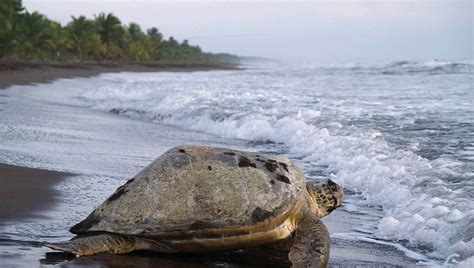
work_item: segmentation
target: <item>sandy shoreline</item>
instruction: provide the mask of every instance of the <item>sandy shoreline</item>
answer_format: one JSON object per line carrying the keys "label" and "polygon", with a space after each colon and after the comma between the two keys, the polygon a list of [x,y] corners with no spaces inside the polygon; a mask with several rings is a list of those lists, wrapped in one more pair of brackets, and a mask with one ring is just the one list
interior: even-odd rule
{"label": "sandy shoreline", "polygon": [[161,62],[157,63],[114,63],[86,62],[82,63],[78,62],[73,63],[69,62],[51,62],[47,63],[35,62],[0,62],[0,89],[6,88],[12,85],[21,85],[35,83],[45,83],[59,78],[88,77],[102,73],[119,72],[148,72],[171,71],[182,71],[186,72],[195,71],[218,70],[237,70],[240,68],[235,65],[225,64],[199,63],[165,63]]}
{"label": "sandy shoreline", "polygon": [[[69,171],[78,175],[70,180],[66,178],[68,174],[3,165],[13,170],[14,174],[29,174],[30,180],[45,178],[37,187],[46,187],[45,193],[37,198],[49,198],[44,206],[32,207],[28,213],[33,216],[40,212],[46,214],[51,218],[34,218],[30,221],[27,215],[16,215],[4,231],[0,230],[0,258],[6,265],[32,267],[40,264],[53,265],[124,267],[128,265],[135,266],[212,267],[225,265],[236,267],[255,265],[287,266],[289,264],[282,259],[250,256],[247,260],[242,255],[228,255],[220,253],[210,256],[175,256],[155,254],[139,254],[120,256],[96,256],[71,259],[71,256],[52,251],[41,246],[37,241],[50,241],[70,239],[72,235],[67,233],[67,229],[82,218],[77,216],[87,202],[87,213],[121,184],[117,179],[126,180],[128,176],[137,171],[167,149],[178,144],[203,144],[232,147],[249,146],[244,142],[236,140],[232,141],[164,125],[150,123],[89,109],[76,105],[72,105],[64,99],[51,101],[51,97],[66,91],[54,89],[54,84],[35,87],[21,87],[6,90],[0,94],[0,112],[4,116],[1,123],[5,126],[0,130],[3,140],[0,144],[1,162],[27,166],[40,163],[48,169]],[[359,241],[350,241],[334,238],[331,248],[330,267],[348,266],[412,266],[417,262],[407,258],[403,253],[392,248]],[[331,233],[349,232],[354,226],[354,219],[352,214],[341,209],[324,219]],[[14,183],[17,188],[15,203],[11,207],[18,211],[22,210],[17,205],[17,200],[36,195],[24,193],[22,187],[30,181]],[[61,81],[61,88],[70,88],[72,92],[77,89],[76,81]],[[61,188],[60,193],[50,187],[56,184]],[[40,79],[44,68],[39,68]],[[59,204],[55,209],[50,209],[53,204]],[[60,78],[59,73],[55,73],[54,78]],[[42,98],[35,95],[39,91]],[[102,195],[98,200],[90,200]],[[5,173],[0,168],[0,175]]]}

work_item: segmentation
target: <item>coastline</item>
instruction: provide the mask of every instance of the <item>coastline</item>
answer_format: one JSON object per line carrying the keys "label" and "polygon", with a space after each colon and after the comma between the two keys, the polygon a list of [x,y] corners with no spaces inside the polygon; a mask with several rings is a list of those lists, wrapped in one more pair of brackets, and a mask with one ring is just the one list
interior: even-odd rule
{"label": "coastline", "polygon": [[198,71],[221,70],[240,70],[239,65],[212,63],[195,63],[191,62],[187,63],[157,62],[130,62],[126,63],[108,62],[44,62],[0,61],[0,90],[13,85],[22,85],[34,83],[42,83],[49,82],[55,79],[63,78],[84,77],[94,76],[102,73],[119,72],[157,72],[161,71],[186,72]]}
{"label": "coastline", "polygon": [[[75,207],[90,198],[86,193],[94,196],[101,191],[105,195],[113,191],[104,186],[116,187],[122,184],[117,180],[104,180],[104,178],[125,178],[122,174],[138,170],[167,148],[181,143],[204,143],[219,146],[247,146],[236,141],[234,145],[210,136],[167,126],[135,120],[110,113],[104,113],[65,103],[50,102],[49,98],[39,99],[29,99],[30,94],[36,92],[35,86],[5,91],[2,101],[6,104],[3,109],[8,134],[0,149],[17,156],[27,151],[28,159],[41,159],[47,163],[55,163],[46,169],[67,170],[79,176],[68,182],[68,186],[60,191],[65,193],[76,192],[82,184],[82,179],[91,176],[100,177],[97,185],[102,185],[100,190],[93,184],[80,195],[77,203],[67,203]],[[243,256],[230,254],[178,256],[143,254],[120,256],[95,256],[72,259],[67,255],[49,250],[34,242],[29,242],[25,245],[25,240],[33,240],[29,232],[30,228],[37,228],[39,219],[34,221],[34,226],[27,223],[17,223],[23,227],[14,233],[0,233],[5,239],[0,239],[0,257],[8,264],[30,266],[40,263],[45,265],[98,266],[120,267],[127,264],[200,267],[214,267],[218,265],[227,265],[235,267],[258,264],[254,261],[269,261],[265,258],[250,256],[248,263]],[[358,241],[347,241],[336,237],[333,241],[329,266],[334,267],[350,265],[371,266],[413,266],[417,262],[408,258],[394,248]],[[53,231],[47,229],[49,237],[35,236],[34,240],[70,239],[71,234],[58,234],[60,230],[66,232],[70,224],[64,224],[69,221],[60,206],[55,216],[60,217],[48,220],[46,226],[53,226]],[[332,233],[347,232],[353,228],[354,220],[351,214],[341,209],[335,211],[333,215],[323,219]],[[53,176],[45,178],[52,181],[42,182],[56,193],[52,186],[62,181],[66,176],[66,172],[63,177],[53,180]],[[59,199],[53,197],[46,207],[31,211],[32,214],[49,210]],[[273,266],[287,266],[288,264],[278,258],[269,263],[261,263]],[[21,199],[28,195],[21,192],[15,197]],[[19,165],[29,165],[29,161],[15,162]],[[90,206],[98,204],[98,201],[90,201]],[[16,148],[20,141],[25,148]],[[12,222],[27,219],[19,217]],[[57,93],[52,90],[41,94]],[[17,184],[20,189],[26,182]],[[35,229],[35,235],[42,233]],[[22,255],[15,254],[22,249]],[[193,70],[181,68],[179,71]],[[66,156],[68,160],[60,160]],[[25,233],[21,233],[25,229],[29,230]],[[30,107],[25,110],[20,107]],[[111,69],[112,72],[121,70]],[[19,210],[15,203],[15,210]]]}

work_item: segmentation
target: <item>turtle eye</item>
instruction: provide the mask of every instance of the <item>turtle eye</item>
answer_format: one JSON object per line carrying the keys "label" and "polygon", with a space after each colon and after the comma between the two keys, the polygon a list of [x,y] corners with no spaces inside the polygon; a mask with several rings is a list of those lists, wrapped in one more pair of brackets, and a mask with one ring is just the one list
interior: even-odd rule
{"label": "turtle eye", "polygon": [[333,180],[328,180],[327,184],[329,188],[331,191],[336,192],[337,190],[337,184],[332,181]]}

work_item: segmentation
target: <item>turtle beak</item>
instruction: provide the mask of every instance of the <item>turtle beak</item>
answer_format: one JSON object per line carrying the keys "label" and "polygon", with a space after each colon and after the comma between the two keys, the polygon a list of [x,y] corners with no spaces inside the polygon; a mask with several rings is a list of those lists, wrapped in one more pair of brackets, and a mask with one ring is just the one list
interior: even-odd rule
{"label": "turtle beak", "polygon": [[327,183],[328,187],[333,191],[333,201],[334,203],[333,207],[327,212],[330,212],[337,208],[341,206],[344,198],[344,194],[341,187],[337,184],[331,180],[328,180]]}
{"label": "turtle beak", "polygon": [[332,207],[328,209],[327,210],[327,214],[329,214],[337,208],[338,207]]}

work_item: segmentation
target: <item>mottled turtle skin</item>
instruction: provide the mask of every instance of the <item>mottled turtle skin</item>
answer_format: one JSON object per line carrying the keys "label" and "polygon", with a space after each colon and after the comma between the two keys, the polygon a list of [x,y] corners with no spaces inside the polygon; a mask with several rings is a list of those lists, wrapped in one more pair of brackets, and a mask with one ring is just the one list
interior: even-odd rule
{"label": "mottled turtle skin", "polygon": [[[169,150],[118,189],[84,220],[72,227],[70,231],[78,236],[69,242],[46,245],[53,248],[72,252],[78,255],[88,255],[101,252],[124,253],[139,249],[145,249],[163,252],[200,252],[235,249],[266,245],[279,241],[289,241],[290,259],[294,263],[312,263],[324,267],[329,253],[329,237],[326,229],[318,219],[342,204],[343,192],[334,182],[322,183],[307,183],[301,170],[286,158],[228,149],[203,146],[179,146]],[[305,249],[291,250],[298,238],[295,233],[299,228],[307,232],[314,227],[318,230],[304,236],[310,238],[314,236],[318,243],[313,243],[313,247],[327,248],[327,254],[321,257],[308,252],[302,253]],[[315,257],[325,258],[321,261],[313,262]]]}

